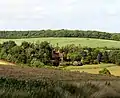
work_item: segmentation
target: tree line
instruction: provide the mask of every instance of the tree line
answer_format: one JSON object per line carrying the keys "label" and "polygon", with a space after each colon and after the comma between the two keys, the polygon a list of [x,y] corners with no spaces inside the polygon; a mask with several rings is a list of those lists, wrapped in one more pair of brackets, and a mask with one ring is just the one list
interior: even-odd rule
{"label": "tree line", "polygon": [[119,41],[120,39],[120,34],[118,33],[111,33],[96,31],[92,31],[88,30],[90,31],[76,30],[67,30],[63,29],[61,30],[40,30],[36,31],[38,30],[34,31],[0,31],[0,38],[9,38],[7,39],[11,38],[9,39],[24,38],[32,38],[47,37],[71,37],[86,38],[91,38],[104,39],[111,40],[115,40]]}
{"label": "tree line", "polygon": [[[19,46],[13,41],[8,41],[1,44],[0,45],[0,59],[1,59],[15,63],[20,64],[25,64],[31,66],[39,67],[43,66],[48,65],[58,66],[59,64],[66,65],[78,65],[93,64],[98,64],[102,62],[105,63],[111,63],[115,64],[120,65],[120,49],[116,48],[118,49],[113,48],[111,51],[109,48],[106,47],[104,48],[95,48],[85,47],[77,46],[73,44],[64,46],[60,48],[58,44],[54,47],[49,43],[45,41],[40,43],[35,43],[35,44],[27,42],[21,42],[23,43]],[[53,60],[52,55],[53,50],[58,51],[59,51],[59,53],[63,54],[63,60],[59,59],[60,60],[56,60],[53,62],[57,62],[58,65],[53,65],[55,64],[51,61]]]}

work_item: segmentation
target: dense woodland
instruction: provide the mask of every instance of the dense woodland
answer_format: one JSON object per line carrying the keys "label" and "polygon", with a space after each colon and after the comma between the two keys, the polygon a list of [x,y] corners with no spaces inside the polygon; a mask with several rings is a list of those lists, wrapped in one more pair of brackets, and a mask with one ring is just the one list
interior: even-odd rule
{"label": "dense woodland", "polygon": [[15,39],[18,38],[31,38],[46,37],[71,37],[86,38],[91,38],[104,39],[111,40],[115,40],[119,41],[120,39],[120,34],[118,33],[110,33],[104,32],[94,31],[90,31],[74,30],[67,30],[61,29],[63,30],[48,30],[32,31],[0,31],[0,38],[12,38],[10,39],[15,38]]}
{"label": "dense woodland", "polygon": [[[50,43],[49,43],[45,41],[40,43],[33,44],[33,43],[24,42],[19,46],[13,41],[8,41],[1,44],[0,45],[0,59],[1,59],[15,63],[22,64],[26,64],[30,66],[40,67],[46,65],[51,65],[58,66],[59,64],[66,65],[74,65],[81,66],[87,64],[97,64],[102,62],[105,63],[112,63],[120,65],[120,49],[114,49],[116,48],[110,49],[106,47],[104,48],[94,48],[86,47],[76,46],[73,44],[62,47],[59,47],[58,43],[54,48]],[[53,60],[52,55],[53,50],[59,51],[59,53],[64,53],[62,61],[59,57],[59,59],[54,59],[54,63],[51,61]]]}

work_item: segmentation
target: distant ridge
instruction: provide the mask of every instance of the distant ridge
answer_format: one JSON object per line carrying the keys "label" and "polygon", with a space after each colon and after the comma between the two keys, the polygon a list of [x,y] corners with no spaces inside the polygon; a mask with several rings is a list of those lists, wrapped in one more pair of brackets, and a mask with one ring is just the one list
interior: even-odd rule
{"label": "distant ridge", "polygon": [[88,31],[80,30],[68,30],[64,29],[58,30],[53,30],[47,29],[49,30],[36,30],[20,31],[14,31],[16,30],[12,31],[0,31],[0,38],[11,39],[27,38],[33,38],[48,37],[70,37],[85,38],[92,38],[101,39],[114,40],[119,41],[120,39],[120,33],[111,33],[98,31],[92,30],[86,30]]}

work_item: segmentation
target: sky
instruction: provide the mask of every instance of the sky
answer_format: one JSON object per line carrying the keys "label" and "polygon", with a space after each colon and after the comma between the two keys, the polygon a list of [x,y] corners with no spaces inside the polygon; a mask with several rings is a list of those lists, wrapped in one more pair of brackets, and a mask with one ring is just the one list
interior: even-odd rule
{"label": "sky", "polygon": [[90,30],[96,30],[110,32],[120,32],[120,8],[119,3],[120,5],[120,0],[0,0],[0,30],[32,30],[51,29],[71,29]]}

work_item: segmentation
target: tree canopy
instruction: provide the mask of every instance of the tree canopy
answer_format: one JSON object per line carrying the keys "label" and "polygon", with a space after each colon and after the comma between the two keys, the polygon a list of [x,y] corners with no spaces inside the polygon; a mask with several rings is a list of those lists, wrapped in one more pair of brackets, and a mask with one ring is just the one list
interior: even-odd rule
{"label": "tree canopy", "polygon": [[36,31],[38,30],[34,31],[0,31],[0,38],[9,38],[11,39],[16,38],[14,39],[19,38],[32,38],[47,37],[71,37],[86,38],[94,38],[101,39],[114,40],[118,40],[116,41],[120,40],[120,34],[118,33],[110,33],[97,31],[93,31],[87,30],[89,31],[77,30],[68,30],[62,29],[60,30],[40,30]]}
{"label": "tree canopy", "polygon": [[[52,46],[51,44],[45,41],[40,43],[36,43],[22,42],[23,43],[19,46],[13,41],[8,41],[1,44],[0,45],[0,59],[3,59],[14,63],[23,64],[28,64],[30,66],[34,66],[38,67],[42,65],[42,66],[47,65],[52,65],[53,50],[55,49],[57,51],[55,55],[59,56],[60,54],[62,58],[62,62],[68,62],[68,65],[75,62],[79,62],[80,64],[76,64],[76,65],[87,64],[94,64],[98,63],[98,64],[102,62],[105,63],[111,63],[115,64],[120,65],[120,49],[114,48],[113,49],[107,48],[94,48],[86,47],[76,46],[73,44],[61,47],[60,48],[57,44],[57,48]],[[57,59],[57,57],[53,63],[59,65],[59,63],[61,59]]]}

